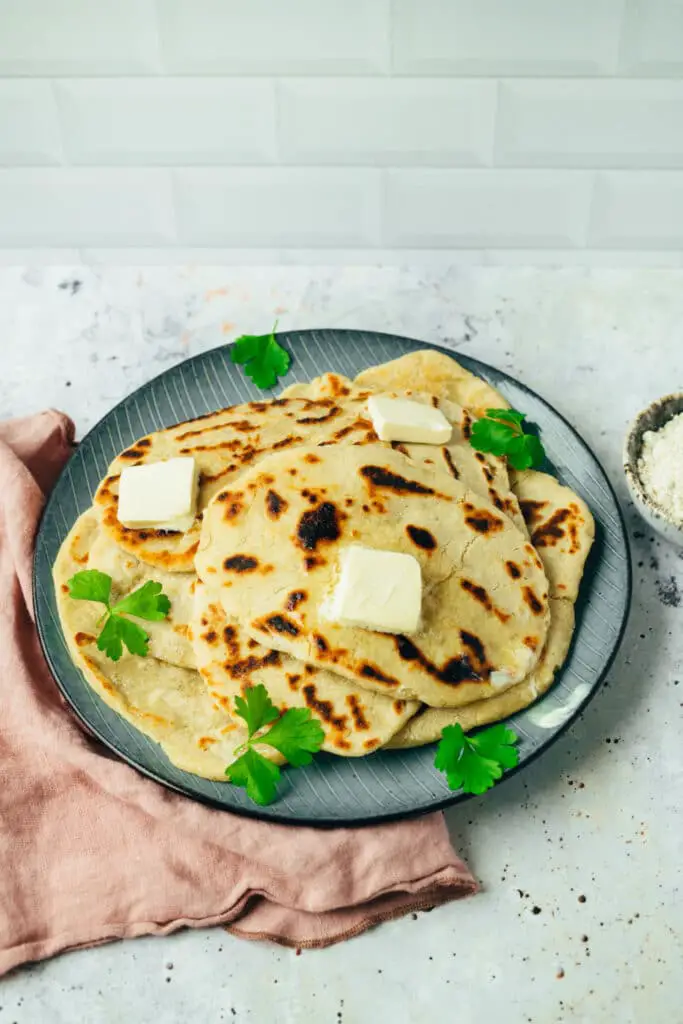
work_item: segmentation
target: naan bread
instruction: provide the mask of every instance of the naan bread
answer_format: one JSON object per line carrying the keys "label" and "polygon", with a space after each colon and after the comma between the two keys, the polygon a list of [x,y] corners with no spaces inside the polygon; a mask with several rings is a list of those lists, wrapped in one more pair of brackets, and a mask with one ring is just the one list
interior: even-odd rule
{"label": "naan bread", "polygon": [[[60,617],[71,656],[97,694],[132,725],[158,742],[178,768],[219,781],[246,735],[244,722],[234,714],[234,696],[262,681],[278,707],[308,706],[326,731],[324,750],[355,757],[382,746],[407,747],[435,741],[445,725],[459,721],[466,730],[505,718],[547,691],[569,648],[574,622],[573,605],[595,530],[586,503],[551,477],[534,471],[508,474],[506,460],[475,452],[468,443],[473,418],[509,405],[496,390],[441,352],[422,350],[362,372],[354,382],[335,372],[286,388],[279,399],[240,405],[142,437],[114,460],[95,497],[95,507],[80,518],[62,546],[54,571]],[[402,638],[332,625],[320,616],[320,605],[332,587],[339,549],[350,542],[410,553],[419,559],[424,578],[423,624],[417,637]],[[194,455],[201,473],[197,523],[186,533],[125,529],[117,520],[118,480],[123,467],[182,455]],[[69,598],[65,581],[85,566],[110,574],[115,599],[155,578],[172,601],[169,619],[156,623],[138,621],[151,637],[146,659],[126,653],[114,663],[95,647],[101,606]],[[448,446],[380,444],[367,414],[367,399],[373,391],[399,395],[439,407],[455,427]],[[194,563],[201,531],[202,547],[196,561],[204,583],[197,581]],[[260,751],[281,764],[278,753],[261,746]]]}
{"label": "naan bread", "polygon": [[534,546],[544,566],[550,585],[550,595],[576,600],[588,552],[594,540],[595,528],[593,517],[585,502],[567,487],[561,485],[556,478],[544,473],[530,470],[513,473],[513,488],[518,498]]}
{"label": "naan bread", "polygon": [[193,595],[196,579],[196,574],[171,573],[152,568],[114,543],[99,527],[94,531],[88,554],[87,568],[100,570],[113,578],[112,589],[116,599],[140,587],[146,582],[153,580],[161,583],[163,592],[171,602],[171,609],[167,619],[156,622],[140,622],[150,638],[150,653],[154,658],[187,668],[196,668],[195,656],[188,635],[194,600]]}
{"label": "naan bread", "polygon": [[393,443],[392,447],[406,454],[416,463],[439,470],[444,470],[466,488],[488,497],[495,507],[511,518],[519,530],[526,536],[527,528],[516,496],[511,489],[506,459],[477,451],[470,445],[471,428],[474,421],[467,409],[447,399],[436,399],[424,393],[408,390],[400,393],[401,397],[407,396],[415,401],[438,406],[453,426],[453,431],[449,444],[441,446],[419,444]]}
{"label": "naan bread", "polygon": [[[219,588],[227,615],[238,618],[253,638],[308,663],[324,666],[370,689],[404,699],[418,699],[435,706],[457,706],[496,693],[520,680],[535,666],[545,642],[549,616],[546,576],[535,551],[509,518],[482,495],[469,490],[443,470],[428,468],[387,445],[303,448],[270,456],[240,479],[236,488],[220,492],[205,512],[196,564],[200,578],[213,589]],[[340,548],[351,543],[413,554],[421,564],[424,583],[423,625],[417,637],[395,637],[327,622],[321,615],[321,605],[333,586]]]}
{"label": "naan bread", "polygon": [[465,732],[502,720],[531,704],[550,688],[557,670],[564,662],[570,645],[574,627],[574,604],[567,599],[550,599],[550,627],[545,647],[539,662],[526,679],[503,692],[486,700],[476,701],[457,709],[423,707],[387,745],[391,750],[419,746],[437,741],[446,725],[460,724]]}
{"label": "naan bread", "polygon": [[[314,397],[288,397],[237,406],[141,437],[113,461],[93,500],[100,511],[103,532],[115,543],[149,565],[170,572],[192,572],[199,535],[201,514],[213,496],[249,468],[273,452],[308,444],[353,444],[378,442],[366,409],[370,389],[356,386],[337,374],[327,374],[306,387]],[[199,467],[198,519],[187,533],[163,530],[126,528],[118,520],[118,486],[121,472],[127,466],[156,462],[183,455],[194,457]],[[515,501],[510,496],[506,470],[500,460],[482,458],[482,469],[488,465],[499,478],[495,489],[502,501]],[[460,406],[454,405],[449,411],[463,438],[467,439],[473,417]],[[413,389],[396,391],[427,402],[432,401],[431,392],[417,396]],[[467,445],[469,460],[475,457]]]}
{"label": "naan bread", "polygon": [[390,362],[366,369],[358,375],[355,382],[357,386],[384,391],[412,389],[416,388],[449,400],[469,410],[477,417],[483,416],[488,408],[508,408],[509,404],[500,393],[480,378],[467,371],[454,359],[444,353],[428,349],[423,349],[406,355]]}
{"label": "naan bread", "polygon": [[[333,398],[337,399],[346,397],[358,389],[350,378],[337,373],[328,372],[313,379],[309,382],[292,384],[282,390],[279,398],[301,398],[310,399]],[[364,386],[360,390],[368,391]]]}
{"label": "naan bread", "polygon": [[101,531],[95,529],[86,567],[99,569],[112,577],[114,600],[152,580],[157,580],[172,603],[168,619],[156,622],[137,620],[150,636],[150,656],[158,661],[198,669],[208,687],[213,704],[219,704],[228,718],[240,721],[234,714],[234,695],[244,692],[245,687],[264,683],[274,703],[282,710],[294,706],[308,706],[324,727],[327,738],[322,748],[344,756],[359,756],[381,746],[403,726],[418,709],[418,703],[398,700],[361,690],[329,672],[305,666],[294,659],[264,647],[244,634],[236,621],[230,626],[220,603],[209,599],[207,589],[191,574],[167,573],[153,569],[113,544]]}
{"label": "naan bread", "polygon": [[[445,357],[446,366],[441,358],[436,361],[441,373],[434,371],[424,379],[409,377],[410,363],[406,364],[405,371],[398,365],[402,360],[374,368],[373,379],[377,380],[374,390],[392,396],[407,398],[440,408],[453,427],[452,439],[443,447],[420,444],[392,443],[393,447],[428,466],[445,469],[456,479],[480,493],[487,495],[500,510],[505,512],[526,535],[527,530],[516,496],[511,490],[506,459],[475,451],[469,441],[474,418],[470,410],[464,404],[444,395],[443,376],[448,371],[452,394],[458,392],[464,399],[471,390],[470,379],[483,383],[462,369],[454,360]],[[306,384],[295,384],[284,390],[282,396],[294,396],[315,399],[338,396],[350,389],[350,393],[354,393],[354,385],[348,378],[328,373]],[[396,376],[402,383],[399,388],[389,387],[396,368],[400,371]],[[501,396],[493,391],[489,398],[507,406]],[[382,372],[386,370],[386,385],[382,388]]]}
{"label": "naan bread", "polygon": [[[327,734],[323,749],[345,756],[359,756],[379,747],[398,731],[418,709],[418,704],[365,692],[329,672],[305,666],[279,652],[270,651],[249,638],[235,625],[226,638],[227,619],[221,606],[207,600],[206,591],[194,575],[164,573],[151,568],[112,544],[100,530],[94,509],[82,516],[63,547],[55,567],[60,615],[73,658],[99,696],[143,732],[159,742],[175,765],[193,773],[224,781],[224,766],[232,759],[234,747],[246,739],[243,721],[234,714],[233,697],[247,686],[263,682],[277,707],[308,706]],[[84,568],[95,568],[111,576],[113,602],[152,579],[159,582],[172,604],[168,619],[156,623],[132,617],[150,636],[149,656],[141,657],[124,653],[116,663],[96,648],[102,606],[83,601],[73,601],[63,589],[71,575]],[[199,620],[195,624],[195,649],[190,640],[196,588]],[[197,668],[196,648],[201,672],[184,670]]]}
{"label": "naan bread", "polygon": [[192,626],[192,634],[198,667],[214,700],[233,714],[235,695],[243,694],[247,687],[264,684],[274,704],[283,711],[290,707],[308,707],[321,722],[326,734],[323,749],[341,756],[362,756],[382,746],[418,711],[418,704],[367,691],[325,669],[307,665],[286,654],[264,647],[245,633],[236,619],[228,619],[218,597],[205,585],[198,581],[195,593],[195,613]]}
{"label": "naan bread", "polygon": [[534,471],[513,473],[513,484],[522,507],[526,512],[531,529],[542,530],[536,537],[547,537],[548,543],[543,543],[537,548],[548,577],[552,582],[550,605],[551,622],[547,640],[539,663],[525,680],[496,697],[470,704],[456,711],[425,708],[396,735],[389,745],[396,748],[420,745],[437,740],[446,725],[459,723],[465,731],[503,719],[528,706],[549,689],[568,652],[574,628],[574,606],[579,584],[594,537],[593,517],[581,499],[551,476]]}
{"label": "naan bread", "polygon": [[370,391],[346,386],[337,397],[307,398],[282,398],[236,406],[150,434],[138,440],[113,461],[93,500],[101,514],[102,529],[111,540],[149,565],[172,572],[193,572],[200,527],[199,519],[187,533],[149,529],[127,529],[118,520],[118,485],[121,472],[127,466],[157,462],[179,456],[194,456],[200,471],[198,510],[199,517],[212,497],[246,469],[272,452],[304,444],[335,443],[378,439],[364,411]]}
{"label": "naan bread", "polygon": [[154,658],[131,655],[126,650],[116,663],[96,648],[102,606],[92,602],[72,599],[68,594],[66,583],[71,576],[85,567],[98,525],[97,515],[91,509],[79,518],[61,547],[54,570],[58,609],[66,641],[73,660],[97,695],[110,707],[141,732],[159,743],[171,762],[182,769],[202,777],[225,781],[225,767],[234,757],[235,748],[246,740],[246,728],[241,719],[234,719],[213,701],[199,673]]}

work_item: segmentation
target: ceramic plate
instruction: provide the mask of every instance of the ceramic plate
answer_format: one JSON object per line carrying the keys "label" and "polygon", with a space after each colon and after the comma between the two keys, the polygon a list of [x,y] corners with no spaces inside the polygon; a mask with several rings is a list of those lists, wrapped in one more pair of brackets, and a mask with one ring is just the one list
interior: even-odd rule
{"label": "ceramic plate", "polygon": [[[444,776],[433,767],[434,745],[406,751],[380,751],[358,760],[320,754],[307,769],[284,772],[278,800],[265,808],[256,807],[240,788],[197,778],[172,766],[156,743],[136,731],[95,695],[70,660],[59,625],[50,572],[61,543],[79,514],[89,507],[95,489],[114,456],[141,435],[214,410],[262,396],[229,360],[227,346],[194,357],[162,374],[121,402],[88,433],[63,472],[48,501],[38,532],[34,568],[34,591],[37,622],[43,648],[58,685],[79,719],[107,746],[139,771],[186,796],[232,811],[277,822],[324,826],[372,823],[433,811],[466,797],[448,789]],[[588,703],[609,668],[623,634],[630,599],[631,569],[625,528],[614,492],[598,461],[573,428],[539,396],[501,371],[457,352],[460,363],[495,386],[512,405],[540,427],[547,455],[559,479],[585,498],[596,520],[596,540],[588,562],[577,606],[577,626],[571,651],[550,692],[532,708],[512,716],[510,724],[520,737],[518,771],[554,742]],[[279,337],[295,356],[287,382],[306,381],[329,370],[352,377],[367,367],[428,346],[413,340],[380,333],[328,330],[281,333]]]}

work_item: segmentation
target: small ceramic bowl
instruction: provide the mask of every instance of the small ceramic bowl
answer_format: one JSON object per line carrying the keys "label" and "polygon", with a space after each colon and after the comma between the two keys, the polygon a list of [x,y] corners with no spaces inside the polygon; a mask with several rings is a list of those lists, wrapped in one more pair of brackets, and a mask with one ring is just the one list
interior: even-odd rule
{"label": "small ceramic bowl", "polygon": [[662,537],[670,543],[683,549],[683,526],[670,519],[643,486],[638,470],[638,463],[642,452],[643,434],[647,431],[656,431],[665,425],[670,419],[683,411],[683,393],[676,393],[664,397],[655,401],[637,416],[627,435],[624,448],[624,469],[628,486],[636,507],[646,522]]}

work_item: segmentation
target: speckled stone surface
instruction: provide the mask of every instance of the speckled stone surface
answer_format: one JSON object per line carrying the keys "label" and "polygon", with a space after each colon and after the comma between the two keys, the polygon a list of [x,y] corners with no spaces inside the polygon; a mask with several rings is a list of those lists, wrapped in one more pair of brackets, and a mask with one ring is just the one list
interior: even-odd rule
{"label": "speckled stone surface", "polygon": [[453,346],[506,369],[540,392],[576,425],[606,467],[625,505],[635,560],[634,604],[626,638],[606,685],[585,714],[549,753],[503,786],[447,812],[454,841],[484,885],[477,898],[398,921],[329,951],[302,953],[234,939],[217,929],[109,945],[18,971],[0,983],[0,1024],[250,1022],[261,1024],[362,1024],[380,1019],[403,1024],[450,1018],[464,1024],[492,1021],[525,1024],[677,1022],[682,1019],[680,866],[683,859],[683,747],[680,734],[683,697],[683,558],[653,537],[630,505],[621,470],[621,445],[629,420],[654,397],[683,387],[683,271],[656,271],[369,268],[45,268],[0,268],[0,416],[18,415],[53,405],[72,413],[81,434],[128,391],[175,362],[244,332],[265,330],[277,315],[283,327],[348,327],[390,331]]}

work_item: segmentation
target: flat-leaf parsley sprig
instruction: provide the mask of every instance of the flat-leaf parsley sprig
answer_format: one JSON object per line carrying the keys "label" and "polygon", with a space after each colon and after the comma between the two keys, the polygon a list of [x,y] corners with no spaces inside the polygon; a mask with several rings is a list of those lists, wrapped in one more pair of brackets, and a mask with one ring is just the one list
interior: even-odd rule
{"label": "flat-leaf parsley sprig", "polygon": [[235,713],[246,721],[249,739],[235,751],[239,756],[226,769],[225,774],[233,784],[244,787],[250,799],[262,806],[270,803],[274,800],[281,775],[279,767],[255,749],[255,745],[266,745],[280,752],[292,767],[301,767],[309,764],[320,749],[325,737],[324,729],[307,708],[290,708],[281,715],[269,696],[265,686],[259,685],[245,689],[244,697],[235,696]]}
{"label": "flat-leaf parsley sprig", "polygon": [[236,339],[230,350],[232,362],[243,365],[245,374],[259,388],[265,390],[272,388],[280,377],[287,373],[291,364],[291,356],[278,342],[275,335],[277,320],[271,332],[264,336],[243,335]]}
{"label": "flat-leaf parsley sprig", "polygon": [[125,646],[131,654],[146,656],[149,648],[149,637],[145,630],[125,616],[132,615],[150,621],[160,621],[166,618],[170,610],[171,603],[168,597],[162,593],[162,584],[151,580],[112,606],[111,601],[112,577],[98,570],[91,569],[78,572],[67,581],[69,595],[74,599],[98,602],[105,606],[104,625],[97,639],[97,647],[114,661],[119,661]]}
{"label": "flat-leaf parsley sprig", "polygon": [[434,764],[437,769],[445,772],[450,790],[462,788],[464,792],[478,795],[492,787],[502,776],[505,769],[517,766],[520,757],[515,746],[519,737],[503,723],[471,736],[465,734],[460,724],[444,727],[437,750]]}
{"label": "flat-leaf parsley sprig", "polygon": [[540,465],[546,455],[541,442],[536,435],[525,433],[522,425],[526,414],[510,409],[486,409],[486,416],[478,420],[473,424],[470,441],[472,447],[479,451],[499,456],[506,456],[511,466],[517,470],[528,469]]}

